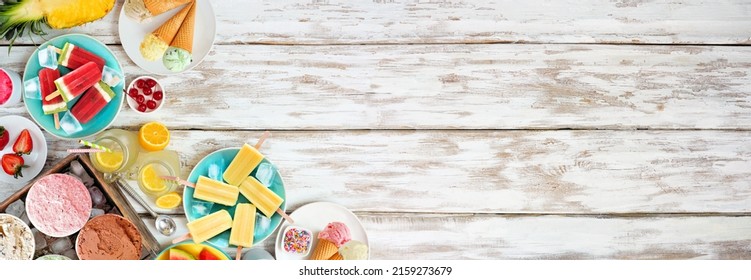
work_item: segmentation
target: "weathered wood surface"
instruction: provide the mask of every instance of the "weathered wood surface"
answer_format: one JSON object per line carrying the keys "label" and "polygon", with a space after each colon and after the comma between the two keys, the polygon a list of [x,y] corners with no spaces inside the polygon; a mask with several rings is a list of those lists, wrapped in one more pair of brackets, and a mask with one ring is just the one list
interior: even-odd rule
{"label": "weathered wood surface", "polygon": [[[391,0],[383,1],[307,0],[265,1],[212,1],[217,18],[217,37],[213,51],[196,70],[160,79],[168,89],[166,107],[159,113],[145,118],[125,106],[114,126],[134,129],[149,120],[160,119],[173,130],[171,148],[180,151],[184,177],[203,156],[218,149],[255,141],[261,130],[275,130],[262,151],[277,165],[285,178],[290,212],[311,201],[333,201],[354,210],[362,220],[371,239],[372,259],[751,259],[751,117],[751,50],[746,45],[751,45],[751,1],[557,1],[455,0],[437,1]],[[143,72],[127,58],[116,35],[121,0],[113,12],[93,24],[48,35],[77,32],[89,34],[111,46],[123,65],[129,80]],[[17,45],[9,57],[6,47],[0,47],[0,66],[21,71],[34,47]],[[50,150],[48,166],[65,156],[65,150],[78,144],[47,136]],[[0,115],[14,114],[28,116],[23,105],[0,109]],[[0,186],[1,200],[21,186]],[[274,252],[271,238],[262,245]]]}
{"label": "weathered wood surface", "polygon": [[[706,2],[698,0],[674,1],[614,0],[608,1],[594,0],[580,1],[448,0],[423,1],[409,0],[387,0],[359,1],[337,0],[292,0],[288,1],[254,0],[223,0],[212,2],[217,19],[217,44],[373,44],[430,43],[496,43],[501,42],[568,43],[685,44],[751,44],[751,34],[748,29],[751,24],[751,2],[739,0]],[[119,44],[117,22],[123,1],[119,1],[114,9],[103,19],[91,24],[69,30],[51,32],[50,37],[58,34],[76,32],[91,34],[108,44]],[[22,43],[32,43],[27,38]]]}
{"label": "weathered wood surface", "polygon": [[[591,129],[747,129],[751,128],[751,48],[739,47],[512,45],[332,46],[238,46],[215,46],[210,56],[196,70],[161,79],[167,90],[167,105],[155,116],[172,128],[197,129],[314,129],[539,129],[562,128]],[[22,70],[33,47],[17,47],[8,64],[11,69]],[[146,119],[126,107],[118,119],[118,125],[135,126]],[[129,60],[120,47],[114,49],[130,79],[143,72]],[[21,113],[25,111],[21,105],[14,109],[0,109],[0,113]]]}
{"label": "weathered wood surface", "polygon": [[[371,247],[371,259],[419,260],[474,259],[494,260],[499,259],[751,259],[751,216],[678,216],[670,215],[629,217],[607,216],[573,216],[459,215],[409,214],[355,212],[366,229]],[[259,245],[273,254],[275,233]],[[147,226],[153,227],[153,220],[145,218]],[[169,238],[158,238],[169,245]]]}
{"label": "weathered wood surface", "polygon": [[[355,211],[449,213],[670,213],[734,213],[751,211],[751,148],[747,143],[751,132],[693,131],[515,131],[500,132],[480,131],[323,131],[319,132],[277,132],[264,144],[263,151],[269,159],[277,165],[284,179],[290,211],[310,202],[325,200],[342,204]],[[182,176],[187,176],[194,165],[207,154],[221,148],[239,146],[244,142],[253,143],[261,132],[173,131],[171,148],[179,151],[184,167]],[[50,162],[65,156],[65,150],[78,144],[64,141],[51,141]]]}
{"label": "weathered wood surface", "polygon": [[751,217],[642,217],[636,218],[592,217],[530,216],[512,217],[476,215],[462,216],[444,216],[424,215],[396,216],[362,213],[361,217],[367,230],[379,232],[368,236],[373,248],[372,259],[751,259]]}

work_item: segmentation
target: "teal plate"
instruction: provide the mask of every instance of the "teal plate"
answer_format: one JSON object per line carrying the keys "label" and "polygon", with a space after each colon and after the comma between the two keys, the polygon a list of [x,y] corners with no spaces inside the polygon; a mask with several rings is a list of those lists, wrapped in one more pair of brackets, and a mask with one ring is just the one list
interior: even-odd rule
{"label": "teal plate", "polygon": [[[239,148],[227,148],[213,152],[205,157],[194,167],[189,176],[188,181],[195,183],[201,175],[208,177],[210,164],[215,162],[222,163],[224,171],[240,150]],[[254,237],[254,245],[260,243],[270,236],[281,223],[282,217],[277,213],[274,214],[271,219],[267,218],[257,210]],[[187,220],[192,221],[202,217],[201,213],[196,213],[193,208],[194,204],[207,203],[193,198],[194,189],[185,187],[183,193],[183,205]],[[269,188],[282,198],[284,201],[280,207],[282,210],[286,210],[286,195],[283,181],[276,167],[265,158],[261,163],[265,162],[271,164],[274,176]],[[229,245],[230,230],[228,230],[210,239],[206,242],[210,244],[222,248],[237,247]],[[209,213],[213,213],[220,210],[225,209],[234,217],[235,206],[230,207],[218,204],[213,204]],[[250,203],[241,193],[238,199],[238,203]],[[256,177],[257,168],[251,172],[251,176]]]}
{"label": "teal plate", "polygon": [[[41,102],[40,100],[27,99],[24,95],[24,103],[28,112],[36,123],[54,136],[64,139],[76,139],[85,138],[96,134],[104,130],[112,124],[119,112],[123,102],[124,96],[123,92],[124,80],[116,87],[112,88],[116,96],[107,104],[105,108],[90,121],[82,125],[83,130],[73,134],[68,134],[61,129],[55,129],[53,115],[44,115]],[[37,77],[39,72],[42,68],[38,62],[38,51],[45,48],[50,44],[61,49],[67,41],[81,47],[103,58],[106,62],[107,66],[114,69],[124,75],[121,65],[115,56],[108,47],[96,39],[90,36],[82,34],[69,34],[57,37],[48,41],[41,45],[33,52],[26,65],[23,75],[24,81]],[[71,71],[60,65],[58,68],[63,75]],[[74,100],[69,103],[69,109],[74,103],[78,100]],[[59,115],[61,119],[64,113]]]}

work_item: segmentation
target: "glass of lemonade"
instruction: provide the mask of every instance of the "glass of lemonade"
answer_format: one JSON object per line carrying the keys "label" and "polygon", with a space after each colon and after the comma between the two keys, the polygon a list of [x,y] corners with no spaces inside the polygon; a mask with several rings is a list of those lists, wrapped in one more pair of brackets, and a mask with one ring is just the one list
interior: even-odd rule
{"label": "glass of lemonade", "polygon": [[114,180],[114,177],[119,176],[131,167],[136,161],[141,150],[138,141],[136,134],[132,132],[119,129],[110,129],[99,135],[93,143],[109,148],[113,152],[103,152],[91,153],[90,156],[92,163],[97,170],[105,174],[105,180],[110,181]]}
{"label": "glass of lemonade", "polygon": [[161,179],[161,176],[169,176],[180,177],[180,166],[179,155],[174,151],[164,150],[155,152],[142,153],[137,164],[137,172],[136,180],[142,192],[153,199],[173,191],[177,188],[177,182],[166,180]]}

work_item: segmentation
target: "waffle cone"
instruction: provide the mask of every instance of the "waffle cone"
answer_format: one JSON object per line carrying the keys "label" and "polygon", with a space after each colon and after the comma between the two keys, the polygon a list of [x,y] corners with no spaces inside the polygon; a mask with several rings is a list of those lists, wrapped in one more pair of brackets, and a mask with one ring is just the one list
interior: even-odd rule
{"label": "waffle cone", "polygon": [[193,43],[194,37],[195,19],[196,7],[198,5],[193,4],[185,18],[177,33],[175,37],[171,43],[171,46],[183,49],[192,54]]}
{"label": "waffle cone", "polygon": [[323,239],[319,239],[317,245],[312,253],[311,258],[313,260],[327,260],[333,256],[338,253],[338,247],[333,243],[327,240]]}
{"label": "waffle cone", "polygon": [[143,0],[145,6],[153,16],[156,16],[179,6],[194,1],[192,0]]}
{"label": "waffle cone", "polygon": [[176,35],[186,16],[190,10],[193,5],[193,1],[179,12],[168,20],[163,24],[151,33],[163,41],[168,44],[173,40]]}
{"label": "waffle cone", "polygon": [[340,253],[336,252],[333,256],[328,259],[330,260],[343,260],[343,256]]}

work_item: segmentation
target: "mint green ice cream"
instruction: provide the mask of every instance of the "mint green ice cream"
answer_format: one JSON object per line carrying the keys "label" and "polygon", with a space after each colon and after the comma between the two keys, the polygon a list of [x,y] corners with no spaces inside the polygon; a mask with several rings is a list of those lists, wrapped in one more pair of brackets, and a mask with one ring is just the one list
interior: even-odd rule
{"label": "mint green ice cream", "polygon": [[165,53],[163,57],[163,63],[166,68],[174,72],[179,72],[185,70],[192,61],[192,54],[184,49],[173,47],[169,47]]}

